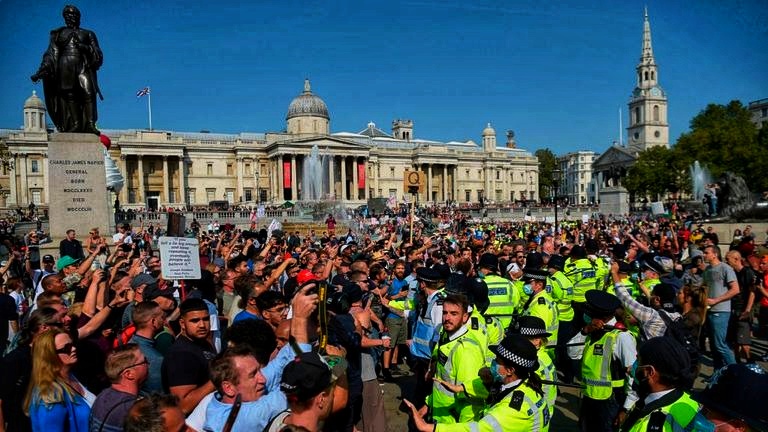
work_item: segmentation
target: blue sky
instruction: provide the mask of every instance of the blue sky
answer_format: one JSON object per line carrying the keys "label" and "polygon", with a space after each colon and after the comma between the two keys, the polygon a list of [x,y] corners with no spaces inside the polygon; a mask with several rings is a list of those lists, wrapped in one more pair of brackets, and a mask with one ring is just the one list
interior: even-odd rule
{"label": "blue sky", "polygon": [[[370,120],[388,132],[393,118],[413,119],[415,138],[481,141],[481,130],[491,121],[503,143],[505,130],[514,129],[519,146],[531,150],[548,147],[558,154],[579,150],[603,151],[618,135],[618,111],[621,106],[627,126],[627,101],[635,83],[634,70],[642,50],[643,1],[429,1],[283,1],[83,0],[75,3],[83,12],[82,27],[96,31],[106,58],[99,78],[106,100],[100,104],[100,128],[119,129],[148,127],[146,99],[136,101],[136,90],[151,86],[154,129],[229,133],[279,131],[285,127],[285,114],[290,100],[301,92],[305,76],[330,108],[332,132],[362,130]],[[654,48],[661,83],[669,98],[670,141],[688,129],[690,119],[709,103],[745,102],[768,97],[768,4],[763,0],[743,1],[648,1]],[[22,123],[22,104],[34,89],[43,91],[28,79],[35,72],[46,47],[48,30],[62,25],[61,8],[67,2],[0,0],[0,24],[6,41],[0,46],[0,128],[18,128]]]}

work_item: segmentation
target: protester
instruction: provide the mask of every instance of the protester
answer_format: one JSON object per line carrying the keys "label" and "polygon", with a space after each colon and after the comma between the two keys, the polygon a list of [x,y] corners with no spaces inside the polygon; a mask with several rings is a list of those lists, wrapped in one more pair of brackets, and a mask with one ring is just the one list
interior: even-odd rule
{"label": "protester", "polygon": [[116,348],[107,358],[105,364],[106,373],[111,382],[111,387],[104,390],[96,397],[91,410],[89,423],[91,431],[118,432],[122,431],[125,420],[131,407],[138,397],[140,387],[147,378],[150,363],[136,344],[129,344]]}

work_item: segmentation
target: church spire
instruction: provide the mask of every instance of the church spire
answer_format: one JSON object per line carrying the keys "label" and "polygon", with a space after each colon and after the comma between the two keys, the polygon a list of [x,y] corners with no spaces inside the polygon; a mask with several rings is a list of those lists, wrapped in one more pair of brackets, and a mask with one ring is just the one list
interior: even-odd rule
{"label": "church spire", "polygon": [[650,24],[648,14],[647,5],[644,10],[644,21],[643,40],[641,57],[640,61],[640,65],[651,65],[655,64],[653,53],[652,45]]}

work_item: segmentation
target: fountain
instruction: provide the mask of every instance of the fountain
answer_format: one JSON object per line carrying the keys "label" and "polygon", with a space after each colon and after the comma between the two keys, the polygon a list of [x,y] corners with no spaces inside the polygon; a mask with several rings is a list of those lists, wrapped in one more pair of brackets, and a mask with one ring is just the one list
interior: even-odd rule
{"label": "fountain", "polygon": [[328,184],[329,180],[329,168],[327,156],[320,154],[318,146],[314,145],[311,150],[310,155],[304,159],[302,170],[302,186],[300,197],[301,201],[317,201],[326,198],[329,190]]}
{"label": "fountain", "polygon": [[690,173],[692,184],[692,195],[694,200],[701,202],[704,198],[706,185],[713,183],[711,175],[706,166],[702,167],[697,159],[690,167]]}

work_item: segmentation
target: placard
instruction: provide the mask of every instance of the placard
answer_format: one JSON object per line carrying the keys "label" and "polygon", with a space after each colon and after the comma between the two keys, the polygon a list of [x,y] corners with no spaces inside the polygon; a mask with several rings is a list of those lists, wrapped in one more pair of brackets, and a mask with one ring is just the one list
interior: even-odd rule
{"label": "placard", "polygon": [[199,254],[199,243],[196,238],[174,237],[166,237],[164,236],[159,238],[158,242],[160,251],[161,263],[161,267],[163,278],[167,280],[192,279],[201,279],[201,272]]}

